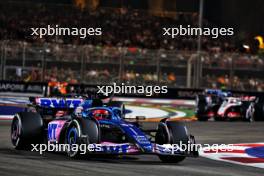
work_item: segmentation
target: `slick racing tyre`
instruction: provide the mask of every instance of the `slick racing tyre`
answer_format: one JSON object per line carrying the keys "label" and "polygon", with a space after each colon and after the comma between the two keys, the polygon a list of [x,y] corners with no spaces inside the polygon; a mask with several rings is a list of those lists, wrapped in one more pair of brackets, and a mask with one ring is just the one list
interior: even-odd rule
{"label": "slick racing tyre", "polygon": [[224,121],[224,118],[218,117],[220,116],[215,116],[214,119],[214,121]]}
{"label": "slick racing tyre", "polygon": [[11,124],[11,142],[13,146],[17,149],[29,149],[32,143],[33,144],[40,143],[42,142],[44,137],[43,132],[43,122],[41,117],[38,113],[28,112],[21,112],[16,114],[15,114]]}
{"label": "slick racing tyre", "polygon": [[249,122],[253,122],[255,118],[254,117],[254,109],[252,105],[250,105],[246,111],[245,114],[245,119],[244,120]]}
{"label": "slick racing tyre", "polygon": [[264,102],[260,102],[262,103],[256,103],[254,107],[254,112],[252,114],[253,117],[252,118],[256,121],[263,121],[264,119]]}
{"label": "slick racing tyre", "polygon": [[209,118],[205,116],[199,115],[197,115],[198,122],[199,121],[208,121]]}
{"label": "slick racing tyre", "polygon": [[66,151],[68,156],[72,158],[76,158],[79,157],[79,153],[80,153],[79,149],[81,133],[81,130],[79,122],[76,120],[72,120],[74,121],[70,122],[66,130],[65,135],[65,143],[67,147]]}
{"label": "slick racing tyre", "polygon": [[[183,124],[179,122],[174,122],[168,121],[166,122],[160,122],[158,126],[158,129],[156,135],[155,140],[157,144],[180,144],[180,142],[187,145],[189,140],[186,128]],[[177,163],[183,161],[185,158],[185,156],[181,156],[165,155],[158,155],[161,161],[169,163]]]}
{"label": "slick racing tyre", "polygon": [[208,107],[206,106],[208,106],[206,101],[206,97],[203,95],[197,95],[196,98],[196,107],[197,105],[196,109],[197,107],[196,115],[198,120],[201,121],[208,121],[209,118],[206,115],[207,109]]}

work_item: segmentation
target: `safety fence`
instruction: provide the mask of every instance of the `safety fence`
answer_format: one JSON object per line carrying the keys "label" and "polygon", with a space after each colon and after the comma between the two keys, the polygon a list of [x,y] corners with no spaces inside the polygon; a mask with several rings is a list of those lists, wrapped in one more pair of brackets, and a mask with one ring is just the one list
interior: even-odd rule
{"label": "safety fence", "polygon": [[[199,55],[195,52],[187,51],[182,51],[154,50],[135,48],[103,47],[99,46],[87,45],[78,46],[74,45],[52,44],[36,44],[13,41],[0,41],[0,48],[1,69],[0,76],[2,80],[33,82],[40,82],[57,81],[78,84],[98,84],[103,85],[115,82],[125,82],[131,84],[148,85],[146,84],[165,85],[170,87],[185,88],[222,88],[238,90],[264,91],[264,82],[263,78],[264,70],[264,62],[262,57],[243,54],[231,53],[212,53],[204,52]],[[200,64],[201,70],[199,73],[198,85],[194,83],[197,82],[197,74],[195,70],[197,66],[197,59],[201,60]]]}

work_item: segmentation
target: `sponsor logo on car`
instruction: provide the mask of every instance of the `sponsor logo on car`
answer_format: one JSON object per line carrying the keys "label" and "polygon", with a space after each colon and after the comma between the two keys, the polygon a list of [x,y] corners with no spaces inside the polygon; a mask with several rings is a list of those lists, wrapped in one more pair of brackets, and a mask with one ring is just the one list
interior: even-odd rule
{"label": "sponsor logo on car", "polygon": [[37,100],[36,98],[37,105],[38,103],[41,107],[52,108],[74,108],[78,107],[83,100],[81,99],[73,99],[69,98],[67,99],[51,98],[38,98]]}

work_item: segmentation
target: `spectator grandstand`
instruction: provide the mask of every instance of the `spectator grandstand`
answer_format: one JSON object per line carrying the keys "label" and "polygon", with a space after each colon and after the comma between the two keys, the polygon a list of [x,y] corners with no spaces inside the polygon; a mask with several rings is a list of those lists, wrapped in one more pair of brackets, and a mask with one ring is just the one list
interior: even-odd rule
{"label": "spectator grandstand", "polygon": [[[193,36],[183,36],[171,39],[162,36],[162,27],[168,27],[172,25],[189,25],[197,27],[198,19],[197,13],[178,13],[175,18],[159,17],[150,14],[145,11],[124,8],[118,9],[100,8],[95,11],[81,10],[71,5],[54,5],[34,3],[0,2],[0,39],[1,73],[2,79],[9,80],[38,81],[65,81],[71,83],[102,84],[108,84],[115,81],[122,81],[135,84],[163,84],[175,87],[186,87],[188,78],[187,72],[191,65],[195,64],[193,58],[197,49],[197,38]],[[202,60],[203,74],[202,87],[215,88],[228,88],[240,90],[251,90],[264,91],[264,61],[262,56],[239,53],[230,39],[202,37]],[[82,40],[77,36],[47,36],[41,39],[31,35],[30,27],[44,27],[57,24],[63,27],[102,27],[103,36],[91,37]],[[204,20],[204,27],[215,27],[207,21]]]}
{"label": "spectator grandstand", "polygon": [[[19,40],[42,43],[59,43],[80,45],[85,44],[104,46],[138,47],[141,48],[174,50],[196,50],[197,47],[196,36],[182,36],[172,40],[167,39],[162,36],[162,28],[180,25],[190,25],[194,27],[198,27],[198,13],[179,13],[173,18],[158,17],[152,15],[145,11],[135,10],[123,8],[115,9],[105,8],[101,8],[95,11],[81,10],[73,6],[63,5],[54,5],[22,2],[20,3],[11,3],[5,2],[0,7],[0,18],[2,27],[0,29],[0,38],[4,40]],[[88,39],[81,39],[77,36],[65,36],[53,37],[47,36],[41,39],[30,35],[32,31],[29,29],[32,27],[47,27],[47,25],[58,25],[64,27],[101,27],[103,32],[103,36],[95,37],[91,37]],[[233,51],[234,47],[230,43],[230,41],[223,41],[223,38],[213,39],[209,37],[204,37],[202,42],[203,50],[211,50],[217,47],[221,48],[224,51]],[[205,20],[204,23],[204,27],[215,27]]]}

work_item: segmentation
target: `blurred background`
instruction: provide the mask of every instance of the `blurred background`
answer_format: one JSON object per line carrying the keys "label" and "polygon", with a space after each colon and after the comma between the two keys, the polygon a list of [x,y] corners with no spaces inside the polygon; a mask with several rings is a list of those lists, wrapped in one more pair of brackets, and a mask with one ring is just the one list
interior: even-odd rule
{"label": "blurred background", "polygon": [[[0,2],[0,79],[10,81],[41,82],[65,82],[73,84],[98,84],[104,85],[116,82],[123,82],[128,84],[145,85],[167,85],[173,88],[219,88],[236,90],[259,91],[264,91],[264,45],[263,41],[264,33],[264,23],[262,23],[264,2],[260,0],[246,0],[242,2],[238,0],[220,0],[214,1],[204,0],[91,0],[8,0]],[[176,27],[180,25],[190,25],[194,27],[234,27],[235,36],[226,36],[213,39],[209,36],[180,36],[174,39],[163,37],[162,27]],[[41,39],[36,36],[31,36],[31,27],[44,27],[57,24],[62,27],[102,27],[103,36],[91,36],[81,40],[78,36],[47,36]]]}

